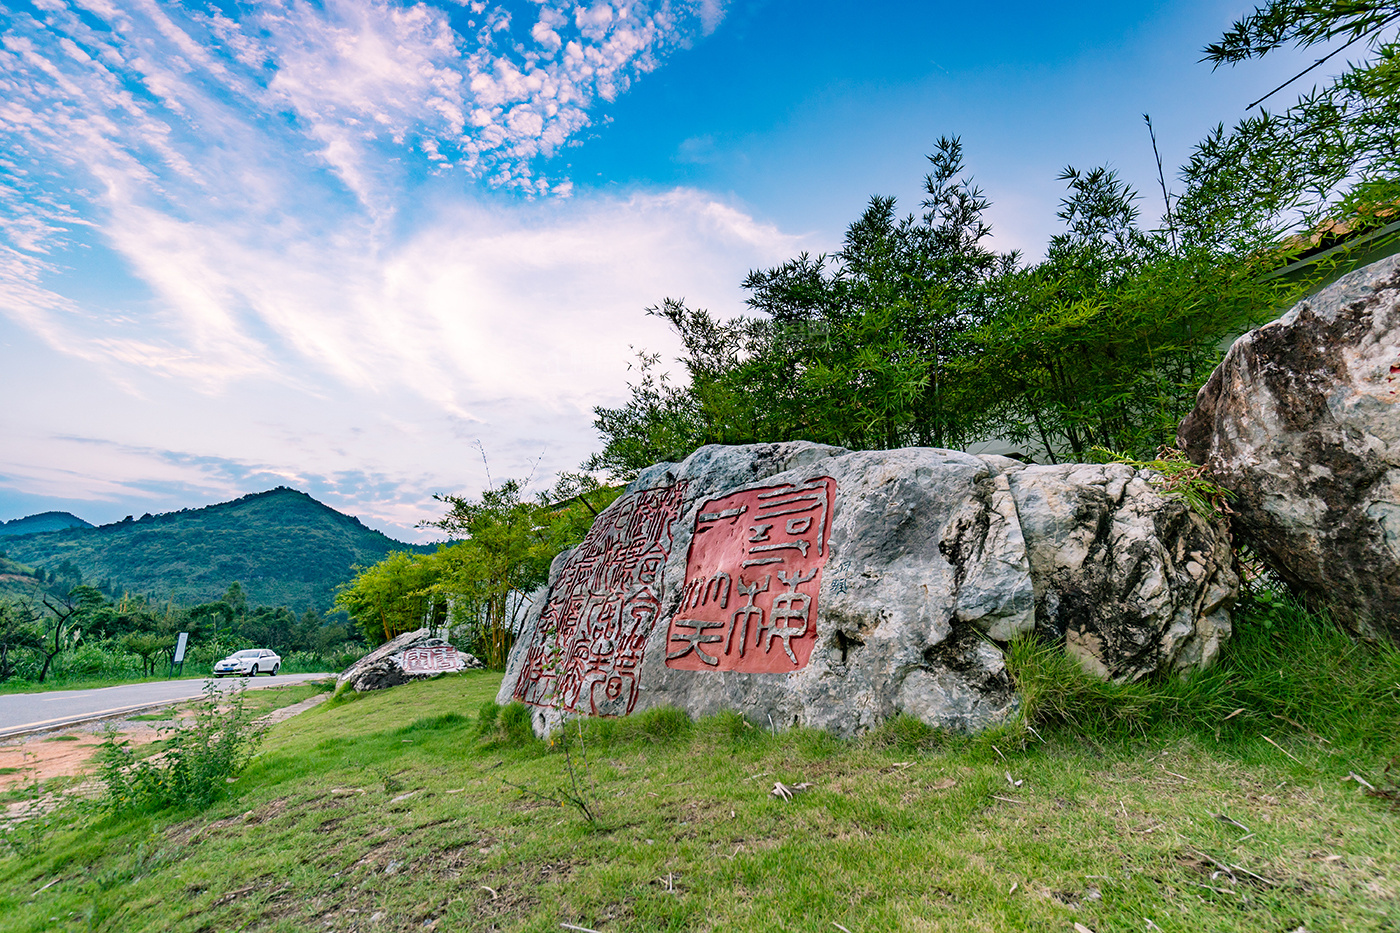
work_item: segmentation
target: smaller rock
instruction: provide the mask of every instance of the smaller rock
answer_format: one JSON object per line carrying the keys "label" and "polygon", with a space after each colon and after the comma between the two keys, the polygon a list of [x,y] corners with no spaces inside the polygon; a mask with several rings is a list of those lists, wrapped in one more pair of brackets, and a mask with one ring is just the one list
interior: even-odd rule
{"label": "smaller rock", "polygon": [[337,677],[337,691],[349,686],[358,693],[395,686],[444,673],[483,668],[483,663],[471,654],[459,651],[443,639],[430,636],[427,628],[401,635],[364,656]]}

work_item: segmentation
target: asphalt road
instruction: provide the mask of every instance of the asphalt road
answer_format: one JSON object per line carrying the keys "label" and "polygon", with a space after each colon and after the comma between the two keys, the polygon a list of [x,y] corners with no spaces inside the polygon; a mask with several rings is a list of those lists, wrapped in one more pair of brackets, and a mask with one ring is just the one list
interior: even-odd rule
{"label": "asphalt road", "polygon": [[[48,729],[137,710],[154,705],[200,697],[208,679],[186,679],[162,682],[127,684],[95,689],[0,695],[0,738],[41,729]],[[274,677],[228,678],[213,681],[220,690],[229,691],[242,682],[251,690],[327,678],[336,675],[324,674],[280,674]]]}

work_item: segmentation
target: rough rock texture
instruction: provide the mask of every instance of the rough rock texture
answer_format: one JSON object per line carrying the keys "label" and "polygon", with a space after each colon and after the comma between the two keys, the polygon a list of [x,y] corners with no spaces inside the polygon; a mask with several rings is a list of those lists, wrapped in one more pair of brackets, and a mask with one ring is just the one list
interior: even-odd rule
{"label": "rough rock texture", "polygon": [[499,700],[519,699],[535,707],[536,729],[547,732],[567,714],[622,715],[652,706],[675,705],[696,716],[736,709],[760,724],[815,726],[846,735],[859,733],[900,712],[953,731],[976,731],[1003,720],[1017,705],[999,645],[1032,630],[1063,639],[1090,669],[1119,680],[1210,663],[1229,630],[1228,608],[1236,589],[1222,530],[1154,491],[1147,476],[1122,465],[1028,467],[1011,460],[933,449],[862,452],[793,441],[785,444],[702,448],[682,463],[648,468],[598,520],[580,547],[557,558],[511,655]]}
{"label": "rough rock texture", "polygon": [[1178,499],[1166,499],[1156,493],[1149,475],[1122,464],[1018,466],[1006,475],[1017,505],[1035,587],[1037,628],[1046,637],[1065,640],[1065,649],[1090,671],[1118,680],[1137,680],[1159,670],[1183,671],[1212,665],[1231,630],[1229,610],[1239,590],[1228,540],[1219,524],[1206,521]]}
{"label": "rough rock texture", "polygon": [[469,653],[459,651],[443,640],[429,635],[428,629],[423,628],[397,637],[362,657],[337,677],[337,692],[347,686],[358,692],[387,688],[453,671],[483,668],[483,663]]}
{"label": "rough rock texture", "polygon": [[1232,504],[1239,527],[1273,570],[1332,609],[1333,616],[1358,635],[1400,643],[1400,256],[1393,256],[1350,274],[1293,308],[1283,318],[1240,337],[1199,394],[1197,406],[1179,428],[1179,442],[1195,462],[1206,465],[1216,480],[1239,496]]}

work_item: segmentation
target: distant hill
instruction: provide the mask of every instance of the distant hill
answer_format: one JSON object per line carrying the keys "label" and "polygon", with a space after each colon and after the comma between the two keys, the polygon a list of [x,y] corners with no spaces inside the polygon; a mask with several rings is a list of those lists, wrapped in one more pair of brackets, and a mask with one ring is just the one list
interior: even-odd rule
{"label": "distant hill", "polygon": [[42,595],[43,590],[42,583],[35,578],[33,569],[16,561],[9,559],[4,552],[0,552],[0,598],[18,602],[35,601]]}
{"label": "distant hill", "polygon": [[74,528],[5,538],[3,548],[10,558],[51,572],[65,565],[78,568],[85,583],[105,583],[157,599],[190,605],[217,600],[235,580],[242,584],[250,605],[285,605],[297,610],[327,608],[338,585],[351,579],[356,565],[369,566],[393,551],[421,552],[431,549],[398,542],[294,489],[282,487],[204,508],[152,515],[96,527]]}
{"label": "distant hill", "polygon": [[66,530],[73,528],[94,528],[92,524],[67,512],[50,511],[11,520],[0,523],[0,537]]}

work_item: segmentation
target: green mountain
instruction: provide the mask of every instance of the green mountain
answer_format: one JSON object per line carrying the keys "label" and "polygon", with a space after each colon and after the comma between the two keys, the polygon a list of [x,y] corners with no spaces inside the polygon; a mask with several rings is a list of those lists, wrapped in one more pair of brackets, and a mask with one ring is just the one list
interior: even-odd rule
{"label": "green mountain", "polygon": [[52,573],[76,568],[84,583],[111,583],[112,587],[187,606],[212,601],[222,596],[232,582],[241,582],[250,605],[284,605],[296,610],[328,608],[336,587],[352,578],[355,566],[369,566],[393,551],[423,551],[432,549],[398,542],[294,489],[282,487],[203,508],[153,515],[97,527],[75,528],[4,538],[4,550],[10,558]]}
{"label": "green mountain", "polygon": [[0,600],[19,602],[36,600],[43,593],[43,583],[36,578],[32,568],[10,559],[5,552],[0,551]]}
{"label": "green mountain", "polygon": [[2,522],[0,522],[0,537],[22,535],[79,528],[94,528],[92,524],[67,512],[50,511]]}

